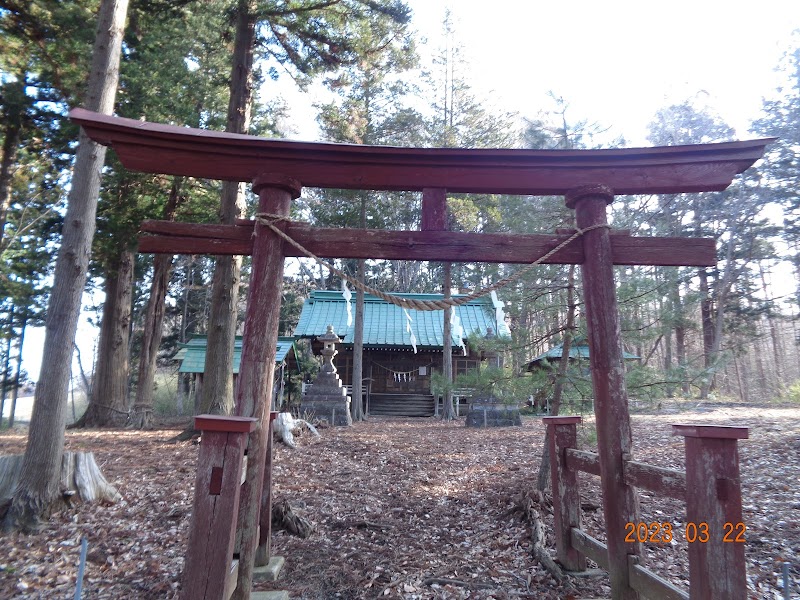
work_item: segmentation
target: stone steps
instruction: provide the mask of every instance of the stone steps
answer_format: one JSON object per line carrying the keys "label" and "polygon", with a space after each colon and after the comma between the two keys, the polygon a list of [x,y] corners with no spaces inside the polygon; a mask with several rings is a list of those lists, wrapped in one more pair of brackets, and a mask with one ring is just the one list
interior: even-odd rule
{"label": "stone steps", "polygon": [[434,415],[434,399],[432,395],[420,394],[387,394],[373,393],[370,395],[369,410],[369,414],[375,416],[399,416],[428,417]]}

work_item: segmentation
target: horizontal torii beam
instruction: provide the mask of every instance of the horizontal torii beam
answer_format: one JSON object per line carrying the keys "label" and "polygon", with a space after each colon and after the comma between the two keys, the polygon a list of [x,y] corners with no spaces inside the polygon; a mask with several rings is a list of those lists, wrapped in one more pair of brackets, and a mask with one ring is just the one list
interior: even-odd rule
{"label": "horizontal torii beam", "polygon": [[426,187],[447,189],[448,193],[484,193],[538,195],[564,195],[571,190],[586,185],[601,184],[607,186],[616,194],[676,193],[724,190],[735,175],[744,171],[762,156],[765,148],[774,138],[712,144],[643,148],[588,150],[559,150],[415,148],[288,141],[153,123],[104,115],[78,108],[70,111],[70,120],[81,125],[92,140],[113,147],[126,168],[147,172],[249,182],[262,172],[278,173],[295,179],[307,187],[372,190],[398,190],[419,191]]}
{"label": "horizontal torii beam", "polygon": [[[447,231],[399,231],[372,229],[318,228],[304,223],[287,222],[285,233],[319,258],[406,260],[425,260],[447,262],[473,262],[529,264],[569,238],[568,234],[541,235],[451,232]],[[235,225],[198,224],[163,221],[144,221],[140,230],[146,234],[139,237],[139,252],[177,254],[250,255],[253,247],[253,221],[241,220]],[[634,237],[624,232],[611,232],[612,262],[617,265],[712,266],[716,264],[715,241],[709,238]],[[575,240],[544,262],[551,264],[580,264],[584,262],[583,247],[579,240]],[[289,244],[284,244],[286,256],[304,256]]]}

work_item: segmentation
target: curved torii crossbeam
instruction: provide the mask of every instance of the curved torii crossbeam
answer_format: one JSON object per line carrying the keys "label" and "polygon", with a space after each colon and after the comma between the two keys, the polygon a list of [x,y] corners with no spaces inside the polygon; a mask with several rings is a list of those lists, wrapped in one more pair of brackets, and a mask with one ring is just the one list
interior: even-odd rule
{"label": "curved torii crossbeam", "polygon": [[765,147],[773,138],[712,144],[647,148],[584,150],[465,149],[451,148],[416,148],[290,141],[159,124],[102,115],[78,108],[70,112],[70,119],[81,126],[93,140],[113,148],[126,168],[147,172],[249,182],[262,172],[278,173],[294,178],[306,187],[373,190],[422,190],[426,188],[443,188],[452,193],[464,192],[533,195],[564,195],[577,187],[601,183],[612,189],[615,194],[640,194],[715,191],[726,189],[735,175],[742,172],[762,156]]}
{"label": "curved torii crossbeam", "polygon": [[[625,539],[625,524],[640,522],[636,492],[624,473],[624,465],[631,462],[632,440],[621,354],[620,331],[613,271],[613,264],[712,265],[715,261],[713,241],[681,238],[641,238],[611,234],[607,228],[607,206],[616,194],[678,193],[722,190],[761,156],[770,139],[702,145],[610,150],[521,150],[382,147],[275,140],[142,122],[74,109],[69,115],[95,141],[113,147],[125,167],[155,173],[252,182],[259,199],[259,212],[285,218],[301,187],[388,190],[423,190],[422,232],[316,229],[280,220],[277,226],[320,256],[460,261],[532,262],[536,255],[555,248],[565,237],[470,234],[445,232],[446,192],[463,192],[566,196],[567,206],[575,210],[577,227],[588,231],[548,261],[581,264],[592,375],[600,473],[607,542],[594,547],[606,557],[613,598],[635,599],[641,587],[678,598],[687,596],[637,565],[642,545]],[[269,549],[271,441],[265,398],[271,398],[271,372],[266,366],[274,364],[284,258],[288,255],[287,244],[265,224],[246,222],[226,226],[150,222],[142,229],[157,235],[142,238],[141,248],[153,252],[253,253],[253,260],[234,418],[198,417],[195,426],[205,431],[199,459],[189,548],[183,579],[184,598],[228,598],[235,586],[239,597],[249,597],[256,547]],[[692,596],[746,598],[744,546],[712,542],[689,545]],[[578,570],[585,561],[568,533],[580,528],[579,509],[556,514],[557,546],[561,563]],[[704,481],[686,492],[716,502],[715,481]],[[240,517],[240,562],[233,561],[237,513]],[[245,439],[248,444],[247,478],[239,490]],[[730,522],[741,521],[741,500],[725,514]],[[742,595],[726,595],[716,590],[738,590]]]}

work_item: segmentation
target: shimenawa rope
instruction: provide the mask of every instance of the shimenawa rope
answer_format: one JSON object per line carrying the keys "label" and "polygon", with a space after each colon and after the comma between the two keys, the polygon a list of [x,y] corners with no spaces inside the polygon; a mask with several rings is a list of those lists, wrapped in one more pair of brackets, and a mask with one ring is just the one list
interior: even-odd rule
{"label": "shimenawa rope", "polygon": [[579,229],[564,241],[534,261],[507,277],[499,280],[490,286],[481,289],[464,296],[438,300],[424,300],[402,297],[387,293],[366,285],[315,255],[278,228],[275,223],[282,221],[290,221],[289,217],[267,213],[257,213],[254,218],[257,222],[270,228],[274,233],[293,246],[305,256],[314,260],[355,287],[397,306],[423,311],[445,310],[450,307],[460,306],[507,285],[520,278],[534,267],[542,263],[569,244],[589,231],[600,228],[609,228],[608,224],[596,224],[583,229]]}

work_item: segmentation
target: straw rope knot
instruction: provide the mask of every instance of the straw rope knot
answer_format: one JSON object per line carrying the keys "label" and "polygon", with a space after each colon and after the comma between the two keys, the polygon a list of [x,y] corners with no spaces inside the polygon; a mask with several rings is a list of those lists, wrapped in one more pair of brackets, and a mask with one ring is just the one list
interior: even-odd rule
{"label": "straw rope knot", "polygon": [[253,217],[257,223],[267,226],[278,236],[298,250],[303,255],[315,261],[352,285],[356,288],[380,298],[391,304],[404,308],[426,311],[445,310],[452,307],[462,306],[473,300],[497,290],[517,280],[536,266],[547,260],[575,240],[591,230],[602,228],[611,228],[606,224],[596,224],[583,229],[578,229],[565,240],[561,242],[552,249],[521,269],[509,276],[498,281],[491,285],[463,296],[438,300],[423,300],[403,297],[387,293],[367,285],[361,282],[312,253],[276,226],[277,222],[290,221],[288,216],[265,213],[258,213]]}

